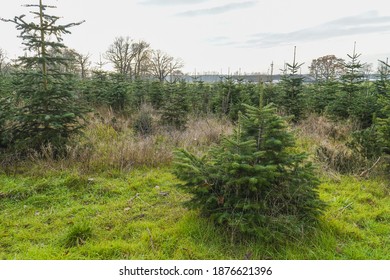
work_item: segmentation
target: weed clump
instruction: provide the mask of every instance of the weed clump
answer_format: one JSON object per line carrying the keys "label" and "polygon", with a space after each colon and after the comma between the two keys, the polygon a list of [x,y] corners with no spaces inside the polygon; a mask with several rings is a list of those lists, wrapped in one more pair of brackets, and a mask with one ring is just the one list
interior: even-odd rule
{"label": "weed clump", "polygon": [[61,244],[67,248],[75,247],[84,245],[88,239],[92,238],[93,232],[92,228],[88,223],[82,222],[84,223],[78,223],[72,226],[67,233],[64,238]]}

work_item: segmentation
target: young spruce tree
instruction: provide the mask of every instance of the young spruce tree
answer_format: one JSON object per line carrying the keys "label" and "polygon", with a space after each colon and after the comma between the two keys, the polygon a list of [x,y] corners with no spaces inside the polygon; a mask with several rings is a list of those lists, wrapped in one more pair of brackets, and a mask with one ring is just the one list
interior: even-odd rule
{"label": "young spruce tree", "polygon": [[333,101],[328,106],[327,111],[330,115],[339,119],[351,119],[358,122],[363,129],[370,127],[372,123],[374,115],[378,108],[376,97],[364,88],[364,64],[360,62],[359,58],[361,55],[356,52],[356,41],[354,44],[353,54],[348,54],[349,61],[344,62],[343,65],[345,72],[341,77],[340,87]]}
{"label": "young spruce tree", "polygon": [[377,88],[379,97],[379,101],[382,107],[381,112],[381,117],[376,120],[377,130],[378,130],[379,140],[382,151],[384,155],[387,155],[388,165],[390,169],[390,83],[389,79],[390,71],[390,65],[387,59],[386,62],[380,61],[381,65],[380,69],[381,79],[377,83]]}
{"label": "young spruce tree", "polygon": [[187,84],[183,81],[179,82],[173,81],[175,82],[169,82],[163,86],[165,90],[164,93],[164,101],[161,110],[161,118],[162,124],[173,127],[180,130],[184,130],[188,121],[188,114],[187,91]]}
{"label": "young spruce tree", "polygon": [[0,149],[7,147],[9,133],[7,131],[9,118],[13,115],[13,107],[10,101],[12,100],[11,96],[12,90],[12,86],[11,79],[8,74],[0,73]]}
{"label": "young spruce tree", "polygon": [[199,158],[185,150],[176,151],[175,169],[176,175],[181,179],[185,181],[188,188],[193,195],[190,205],[201,210],[202,214],[210,218],[218,224],[224,225],[236,232],[252,235],[263,238],[283,238],[317,222],[324,205],[319,198],[317,191],[318,181],[314,175],[312,165],[306,161],[306,155],[294,151],[295,144],[292,134],[288,132],[285,120],[277,115],[272,105],[263,106],[261,97],[260,106],[256,107],[245,105],[246,110],[244,114],[240,114],[238,125],[233,135],[224,139],[219,145],[211,148],[203,158]]}
{"label": "young spruce tree", "polygon": [[30,12],[34,17],[33,21],[28,22],[25,15],[17,16],[13,19],[1,19],[15,24],[25,47],[26,55],[18,58],[20,70],[15,73],[16,77],[15,90],[16,94],[15,103],[15,113],[10,121],[12,125],[12,146],[21,150],[38,149],[45,145],[51,145],[56,152],[61,151],[72,135],[78,132],[82,128],[83,110],[74,90],[74,85],[71,73],[66,73],[60,70],[68,67],[60,67],[67,64],[68,60],[61,54],[66,48],[62,41],[62,35],[69,34],[68,28],[81,24],[81,22],[62,25],[57,23],[60,17],[48,14],[46,10],[57,7],[45,5],[39,0],[39,4],[24,5],[35,10]]}
{"label": "young spruce tree", "polygon": [[302,117],[304,109],[304,99],[302,98],[303,92],[303,76],[299,74],[300,68],[303,64],[299,64],[296,60],[296,47],[294,47],[294,56],[292,64],[286,63],[286,69],[284,74],[282,77],[281,86],[282,90],[281,99],[281,104],[286,113],[291,116],[294,122],[298,121]]}

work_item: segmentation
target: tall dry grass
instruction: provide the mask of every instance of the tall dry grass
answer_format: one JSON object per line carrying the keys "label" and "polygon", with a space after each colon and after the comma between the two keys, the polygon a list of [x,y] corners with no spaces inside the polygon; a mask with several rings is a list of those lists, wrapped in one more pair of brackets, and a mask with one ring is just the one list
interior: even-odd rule
{"label": "tall dry grass", "polygon": [[310,150],[309,152],[314,155],[314,160],[316,160],[325,171],[330,172],[335,171],[341,173],[358,174],[364,170],[370,164],[360,155],[354,152],[348,147],[347,143],[351,136],[352,132],[358,129],[358,124],[346,121],[344,122],[336,122],[329,119],[324,116],[311,115],[300,123],[294,128],[301,139],[306,139]]}
{"label": "tall dry grass", "polygon": [[[72,169],[76,168],[78,172],[84,173],[99,172],[115,169],[122,171],[126,171],[136,167],[152,167],[165,166],[171,164],[173,157],[173,151],[177,148],[184,148],[201,155],[211,145],[220,141],[223,136],[232,133],[233,125],[228,121],[212,116],[200,118],[190,118],[186,130],[179,130],[159,125],[159,114],[150,108],[144,109],[153,116],[153,132],[149,134],[138,134],[134,129],[134,122],[137,115],[128,116],[117,114],[111,110],[101,108],[88,116],[88,124],[82,135],[73,139],[72,144],[66,147],[66,156],[59,159],[54,157],[51,146],[43,147],[40,152],[32,152],[29,157],[29,162],[34,162],[34,166],[39,166],[34,172],[63,169]],[[25,166],[30,164],[24,162]]]}
{"label": "tall dry grass", "polygon": [[[132,115],[118,114],[107,108],[100,108],[88,116],[88,124],[84,130],[84,134],[73,139],[72,144],[67,146],[65,156],[59,159],[54,153],[52,147],[48,146],[42,147],[39,152],[33,150],[27,159],[21,160],[18,154],[11,154],[0,158],[0,169],[6,173],[29,172],[36,174],[44,173],[51,170],[76,170],[83,173],[103,172],[109,170],[127,171],[133,168],[166,166],[171,164],[173,157],[173,151],[178,148],[184,148],[197,155],[202,155],[212,145],[219,142],[223,136],[231,134],[234,126],[227,120],[211,116],[199,118],[190,117],[186,130],[179,130],[168,127],[160,126],[160,115],[148,105],[142,107],[140,111]],[[358,154],[353,152],[346,144],[351,134],[356,128],[355,123],[343,122],[334,122],[323,116],[311,115],[308,118],[293,127],[302,150],[309,153],[314,161],[328,174],[333,172],[340,173],[359,174],[370,167],[372,163],[366,161]],[[149,114],[152,120],[150,133],[138,133],[134,125],[140,113]]]}
{"label": "tall dry grass", "polygon": [[296,128],[302,136],[309,138],[319,143],[323,141],[337,142],[341,142],[347,140],[352,132],[356,130],[358,125],[354,123],[346,121],[344,122],[335,122],[324,116],[312,114],[298,124]]}

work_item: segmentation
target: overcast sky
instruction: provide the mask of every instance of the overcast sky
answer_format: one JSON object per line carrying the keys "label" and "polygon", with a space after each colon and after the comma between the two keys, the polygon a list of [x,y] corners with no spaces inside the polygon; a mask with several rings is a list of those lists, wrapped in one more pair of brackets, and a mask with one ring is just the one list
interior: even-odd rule
{"label": "overcast sky", "polygon": [[[371,63],[376,69],[378,59],[383,60],[390,56],[390,4],[389,0],[252,0],[113,0],[106,1],[94,0],[45,0],[45,4],[58,6],[52,12],[63,17],[63,23],[85,20],[86,22],[80,26],[72,28],[72,34],[64,37],[65,44],[83,53],[93,54],[93,61],[98,62],[99,53],[104,53],[117,36],[128,36],[135,40],[144,40],[150,43],[153,49],[160,49],[175,57],[180,57],[185,63],[184,72],[194,72],[213,71],[226,73],[241,70],[241,72],[267,72],[272,61],[277,74],[285,62],[291,62],[293,58],[293,48],[297,45],[297,61],[305,63],[301,72],[306,72],[312,59],[331,54],[347,60],[347,54],[352,53],[354,41],[357,41],[357,52],[362,54],[361,61]],[[21,40],[16,37],[18,33],[13,24],[0,22],[1,41],[0,48],[6,50],[10,59],[22,53]],[[28,12],[29,8],[21,7],[22,4],[38,3],[38,0],[1,0],[0,17],[11,18]]]}

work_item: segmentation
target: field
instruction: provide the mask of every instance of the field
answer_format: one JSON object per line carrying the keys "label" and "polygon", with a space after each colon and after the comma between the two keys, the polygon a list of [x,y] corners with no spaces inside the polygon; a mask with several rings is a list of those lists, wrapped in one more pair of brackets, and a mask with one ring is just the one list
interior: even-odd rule
{"label": "field", "polygon": [[[91,53],[84,54],[65,45],[62,36],[71,34],[69,29],[84,24],[83,20],[66,24],[58,23],[63,17],[50,14],[55,7],[40,2],[23,6],[31,11],[10,19],[0,18],[0,23],[15,27],[23,46],[23,55],[13,59],[0,45],[0,259],[9,260],[243,260],[298,260],[315,259],[338,260],[390,260],[390,66],[388,59],[378,58],[377,67],[361,61],[355,41],[352,53],[344,59],[330,53],[313,59],[307,70],[302,68],[295,45],[291,62],[285,61],[278,74],[273,61],[265,74],[256,72],[247,75],[243,57],[221,52],[217,55],[227,63],[240,58],[240,67],[238,72],[208,72],[203,75],[184,73],[184,60],[172,56],[144,41],[122,36],[118,36],[94,64]],[[317,29],[341,28],[341,24],[359,22],[356,35],[382,30],[380,26],[371,26],[375,19],[384,19],[376,14],[370,13],[343,18],[291,33],[267,33],[249,36],[248,44],[259,50],[275,39],[276,46]],[[219,43],[239,49],[233,40],[218,36],[216,40],[206,39],[215,51]],[[189,13],[193,14],[230,11],[238,2]],[[260,62],[254,52],[244,52],[256,64]],[[205,69],[208,58],[199,56],[199,66]],[[366,29],[360,18],[368,22],[373,30]],[[197,51],[204,49],[196,44],[189,43]],[[194,39],[203,32],[189,32]],[[188,12],[176,14],[175,22]],[[215,53],[202,50],[202,56]],[[188,57],[197,57],[192,49]],[[240,33],[240,41],[247,36]],[[318,35],[308,40],[319,40]]]}
{"label": "field", "polygon": [[[231,133],[231,125],[226,121],[222,122],[215,119],[192,121],[188,130],[169,134],[160,132],[148,137],[133,135],[126,122],[126,118],[118,119],[116,131],[108,121],[112,113],[105,111],[106,120],[92,118],[85,136],[70,150],[74,157],[61,160],[51,160],[49,148],[45,157],[32,158],[16,167],[10,165],[0,177],[0,258],[5,259],[208,259],[390,259],[390,201],[388,181],[378,172],[370,171],[370,176],[344,175],[328,169],[312,155],[318,166],[317,173],[321,180],[320,196],[328,205],[318,228],[309,233],[283,240],[258,241],[253,238],[240,238],[200,216],[197,210],[190,210],[183,205],[191,196],[181,187],[182,183],[173,175],[170,163],[174,146],[192,148],[202,151],[213,142],[218,142],[221,135]],[[298,139],[299,149],[313,150],[319,134],[308,133],[307,125],[294,127]],[[84,148],[86,142],[95,146],[94,153],[87,153]]]}

